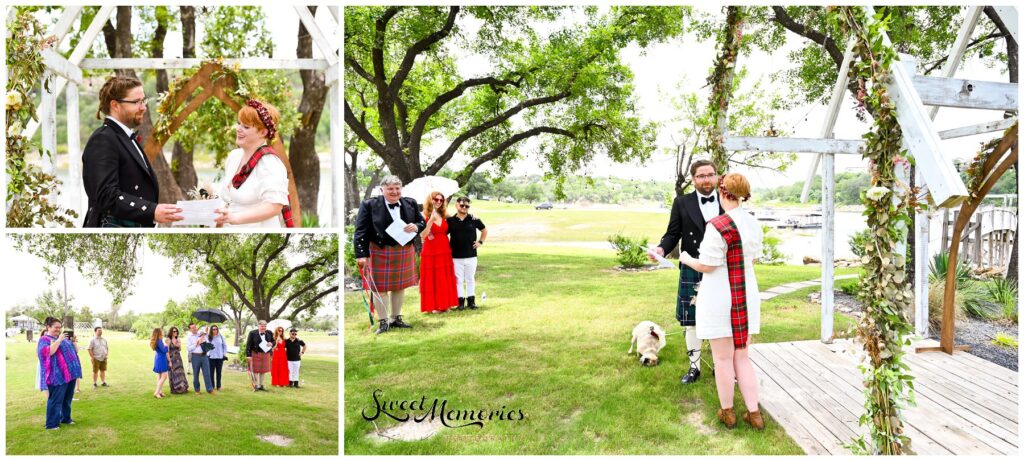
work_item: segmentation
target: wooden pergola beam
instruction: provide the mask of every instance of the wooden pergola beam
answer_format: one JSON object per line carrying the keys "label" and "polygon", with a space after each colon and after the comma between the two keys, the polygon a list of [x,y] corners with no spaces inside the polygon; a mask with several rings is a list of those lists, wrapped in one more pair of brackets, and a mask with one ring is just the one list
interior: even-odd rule
{"label": "wooden pergola beam", "polygon": [[[83,69],[191,69],[199,66],[210,60],[199,58],[92,58],[83,60],[79,66]],[[217,61],[227,67],[236,67],[248,69],[297,70],[326,70],[330,64],[324,59],[284,59],[262,58],[224,58]]]}

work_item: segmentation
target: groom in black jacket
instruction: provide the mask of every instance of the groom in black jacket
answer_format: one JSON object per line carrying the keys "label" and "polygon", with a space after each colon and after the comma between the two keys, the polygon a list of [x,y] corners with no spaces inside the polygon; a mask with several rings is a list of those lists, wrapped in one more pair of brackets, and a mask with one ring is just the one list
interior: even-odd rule
{"label": "groom in black jacket", "polygon": [[[672,206],[668,228],[659,245],[652,250],[662,256],[672,252],[676,245],[680,243],[680,251],[684,251],[698,259],[700,245],[703,239],[706,222],[723,213],[717,191],[718,178],[715,165],[709,160],[698,160],[691,163],[690,172],[695,189],[693,192],[676,197]],[[680,274],[677,294],[676,317],[685,331],[685,340],[690,363],[688,371],[681,379],[682,384],[690,384],[696,382],[700,376],[700,363],[701,341],[696,334],[696,314],[695,303],[696,289],[701,280],[702,274],[680,263]]]}
{"label": "groom in black jacket", "polygon": [[88,200],[88,207],[82,227],[129,228],[154,227],[156,223],[169,223],[183,219],[175,214],[182,210],[173,204],[158,204],[159,187],[155,173],[142,148],[142,143],[134,130],[141,125],[146,111],[146,100],[141,81],[135,78],[115,76],[108,80],[100,90],[97,117],[102,113],[106,115],[103,125],[91,134],[83,151],[83,181]]}

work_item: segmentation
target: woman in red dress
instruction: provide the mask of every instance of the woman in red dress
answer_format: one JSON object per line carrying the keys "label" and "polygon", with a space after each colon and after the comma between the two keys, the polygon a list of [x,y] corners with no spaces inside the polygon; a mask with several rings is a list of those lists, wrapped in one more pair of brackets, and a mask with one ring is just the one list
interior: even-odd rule
{"label": "woman in red dress", "polygon": [[421,254],[420,292],[421,312],[445,312],[458,304],[457,289],[451,250],[447,233],[448,225],[446,219],[447,202],[445,196],[439,192],[434,191],[429,194],[424,205],[424,216],[428,224],[421,234],[423,244]]}
{"label": "woman in red dress", "polygon": [[275,345],[273,349],[271,372],[273,386],[283,387],[289,385],[288,375],[287,356],[285,346],[285,337],[284,328],[279,326],[274,330],[274,341]]}

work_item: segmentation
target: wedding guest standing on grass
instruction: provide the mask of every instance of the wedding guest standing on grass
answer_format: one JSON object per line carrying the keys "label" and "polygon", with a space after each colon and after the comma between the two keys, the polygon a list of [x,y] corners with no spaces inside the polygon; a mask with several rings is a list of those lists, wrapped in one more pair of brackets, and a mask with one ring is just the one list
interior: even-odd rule
{"label": "wedding guest standing on grass", "polygon": [[285,342],[289,376],[289,387],[299,388],[299,374],[302,356],[306,351],[306,343],[297,337],[297,329],[293,328],[290,331],[290,336]]}
{"label": "wedding guest standing on grass", "polygon": [[185,372],[180,352],[182,348],[180,334],[178,328],[172,326],[168,333],[168,354],[170,370],[169,374],[172,394],[186,394],[189,390],[189,386]]}
{"label": "wedding guest standing on grass", "polygon": [[210,374],[210,367],[209,358],[207,355],[207,339],[206,332],[201,330],[195,332],[189,336],[187,345],[189,354],[191,358],[193,381],[193,388],[197,396],[201,394],[199,381],[200,373],[203,377],[203,382],[206,392],[210,394],[216,393],[213,388],[213,384]]}
{"label": "wedding guest standing on grass", "polygon": [[749,356],[750,337],[760,331],[760,298],[754,270],[754,259],[761,253],[763,236],[759,221],[739,205],[750,198],[750,184],[741,174],[731,173],[721,178],[718,188],[724,214],[710,220],[699,249],[699,260],[684,252],[680,253],[680,262],[704,274],[696,302],[696,330],[698,338],[710,340],[715,367],[715,378],[721,409],[717,412],[721,422],[731,428],[737,423],[733,407],[735,384],[739,386],[747,411],[742,418],[756,429],[764,429],[764,422],[759,411],[757,378]]}
{"label": "wedding guest standing on grass", "polygon": [[210,328],[210,333],[209,342],[213,345],[213,349],[209,351],[208,355],[210,363],[211,375],[215,390],[221,390],[222,384],[222,370],[225,359],[227,353],[225,340],[219,332],[219,327],[213,324]]}
{"label": "wedding guest standing on grass", "polygon": [[167,382],[169,369],[168,347],[164,342],[162,332],[160,328],[155,328],[152,333],[150,343],[151,350],[154,350],[154,363],[153,372],[158,374],[154,397],[159,399],[164,397],[162,390],[165,382]]}
{"label": "wedding guest standing on grass", "polygon": [[420,256],[420,281],[419,285],[421,312],[428,313],[443,313],[458,305],[455,275],[451,249],[447,235],[448,230],[446,197],[439,192],[435,191],[427,195],[423,213],[427,226],[420,234],[423,244]]}
{"label": "wedding guest standing on grass", "polygon": [[[483,222],[476,216],[469,214],[470,198],[463,196],[456,199],[456,215],[447,218],[448,233],[450,238],[450,245],[456,279],[458,305],[457,309],[461,310],[465,307],[476,310],[475,295],[475,278],[477,267],[477,251],[487,238],[487,230]],[[477,230],[481,232],[477,240]]]}
{"label": "wedding guest standing on grass", "polygon": [[387,230],[394,222],[401,221],[407,224],[402,229],[405,233],[421,232],[427,225],[419,210],[419,206],[414,199],[402,196],[402,180],[396,176],[390,175],[382,179],[380,186],[381,195],[365,201],[361,204],[354,224],[353,243],[357,264],[363,279],[363,288],[374,292],[371,299],[378,315],[379,324],[376,334],[381,334],[392,328],[412,328],[401,317],[405,289],[417,285],[416,257],[413,239],[401,246]]}
{"label": "wedding guest standing on grass", "polygon": [[108,387],[105,378],[105,373],[107,369],[107,360],[109,351],[107,340],[102,337],[103,333],[103,328],[99,326],[94,328],[95,337],[89,342],[88,351],[91,358],[92,366],[93,387],[97,389],[97,374],[99,375],[103,387]]}
{"label": "wedding guest standing on grass", "polygon": [[41,391],[47,391],[46,417],[45,428],[49,430],[58,430],[61,424],[74,424],[72,417],[72,402],[75,390],[76,380],[82,379],[82,369],[73,345],[68,334],[61,334],[62,325],[61,321],[53,317],[47,317],[44,322],[47,331],[39,340],[37,346],[37,353],[40,369],[40,377],[39,386]]}
{"label": "wedding guest standing on grass", "polygon": [[254,392],[259,391],[266,391],[263,385],[264,375],[271,371],[271,352],[274,344],[274,340],[271,334],[267,329],[267,322],[261,319],[258,323],[258,329],[249,332],[246,344],[246,354],[250,379]]}
{"label": "wedding guest standing on grass", "polygon": [[271,370],[272,386],[281,387],[288,385],[288,361],[286,355],[286,348],[284,328],[279,326],[274,330],[274,347],[272,355],[272,366]]}

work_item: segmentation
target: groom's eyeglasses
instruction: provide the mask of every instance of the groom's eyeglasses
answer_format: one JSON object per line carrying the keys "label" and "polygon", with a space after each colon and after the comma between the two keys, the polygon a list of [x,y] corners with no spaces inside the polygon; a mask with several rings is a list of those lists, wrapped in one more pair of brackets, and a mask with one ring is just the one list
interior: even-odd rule
{"label": "groom's eyeglasses", "polygon": [[703,175],[699,175],[693,177],[696,179],[705,180],[714,178],[718,175],[712,174],[707,174]]}
{"label": "groom's eyeglasses", "polygon": [[140,105],[147,105],[150,101],[151,103],[151,98],[144,98],[135,100],[116,99],[116,101],[127,104]]}

